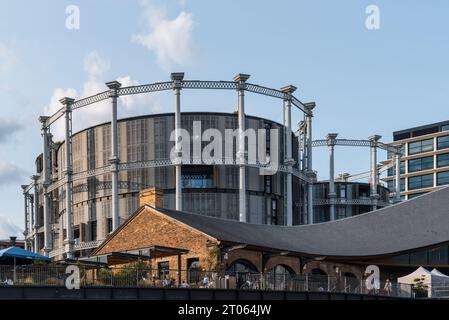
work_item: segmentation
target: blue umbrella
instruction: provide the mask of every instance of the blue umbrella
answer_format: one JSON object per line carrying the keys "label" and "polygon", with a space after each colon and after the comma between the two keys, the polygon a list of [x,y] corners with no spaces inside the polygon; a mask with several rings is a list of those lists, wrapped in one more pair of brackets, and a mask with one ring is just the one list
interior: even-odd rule
{"label": "blue umbrella", "polygon": [[23,248],[13,246],[2,250],[0,250],[0,262],[3,261],[10,261],[15,259],[18,261],[28,262],[37,261],[46,261],[50,263],[51,259],[45,256],[26,250],[22,249]]}
{"label": "blue umbrella", "polygon": [[9,263],[13,262],[14,268],[14,283],[16,280],[16,263],[19,262],[23,264],[26,263],[30,263],[34,261],[42,261],[49,262],[52,260],[48,257],[17,247],[14,246],[1,250],[0,251],[0,262],[5,262]]}

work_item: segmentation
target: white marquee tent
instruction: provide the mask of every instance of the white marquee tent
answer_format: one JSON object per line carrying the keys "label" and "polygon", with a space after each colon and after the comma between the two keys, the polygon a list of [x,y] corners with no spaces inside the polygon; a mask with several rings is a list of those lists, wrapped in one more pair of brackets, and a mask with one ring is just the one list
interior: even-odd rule
{"label": "white marquee tent", "polygon": [[423,267],[419,267],[418,269],[408,275],[398,278],[398,283],[401,284],[412,285],[416,284],[416,279],[421,278],[423,279],[423,284],[428,287],[428,296],[432,298],[432,292],[433,292],[432,288],[444,286],[449,286],[449,277],[440,272],[436,269],[429,271]]}

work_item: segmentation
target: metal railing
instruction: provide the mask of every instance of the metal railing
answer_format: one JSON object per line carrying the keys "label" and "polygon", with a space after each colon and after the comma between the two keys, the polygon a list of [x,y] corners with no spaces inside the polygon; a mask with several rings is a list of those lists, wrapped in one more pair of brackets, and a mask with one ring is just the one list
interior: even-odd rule
{"label": "metal railing", "polygon": [[[110,287],[169,288],[206,288],[252,290],[318,292],[349,293],[373,295],[380,295],[409,298],[413,297],[412,286],[387,282],[380,282],[376,289],[368,289],[365,281],[351,277],[335,277],[309,274],[297,275],[287,273],[277,274],[272,272],[264,273],[235,272],[221,271],[206,271],[198,269],[181,270],[179,275],[179,270],[155,269],[145,266],[122,268],[93,267],[79,266],[80,274],[80,287]],[[67,265],[30,265],[26,266],[0,266],[0,286],[65,286],[65,281],[70,274],[66,274]]]}

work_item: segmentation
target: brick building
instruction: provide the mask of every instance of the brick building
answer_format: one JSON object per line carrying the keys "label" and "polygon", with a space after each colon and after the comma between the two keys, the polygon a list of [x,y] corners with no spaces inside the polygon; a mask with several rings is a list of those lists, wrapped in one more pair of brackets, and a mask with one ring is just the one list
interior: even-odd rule
{"label": "brick building", "polygon": [[[448,269],[449,218],[445,204],[449,195],[449,188],[445,188],[414,199],[370,213],[332,222],[291,227],[283,226],[252,224],[164,209],[162,192],[154,188],[145,190],[140,195],[140,208],[121,226],[103,242],[89,259],[107,258],[108,265],[116,265],[129,262],[125,254],[136,255],[149,260],[153,270],[189,270],[193,268],[215,271],[294,275],[309,274],[351,277],[360,281],[368,264],[380,266],[382,280],[389,278],[394,279],[410,272],[418,266],[435,267],[447,273]],[[178,272],[179,276],[178,281],[185,277],[186,272]],[[414,221],[414,223],[404,223],[404,221]],[[423,212],[433,213],[425,216]]]}

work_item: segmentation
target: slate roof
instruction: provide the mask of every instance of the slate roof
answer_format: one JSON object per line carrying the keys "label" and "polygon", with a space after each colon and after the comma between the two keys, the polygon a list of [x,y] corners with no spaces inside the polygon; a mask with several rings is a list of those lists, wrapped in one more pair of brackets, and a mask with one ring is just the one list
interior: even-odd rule
{"label": "slate roof", "polygon": [[205,233],[219,240],[264,248],[268,248],[311,256],[355,258],[391,255],[410,251],[449,242],[449,186],[404,202],[364,214],[331,222],[310,225],[292,226],[278,226],[251,224],[165,209],[156,209],[168,216]]}

